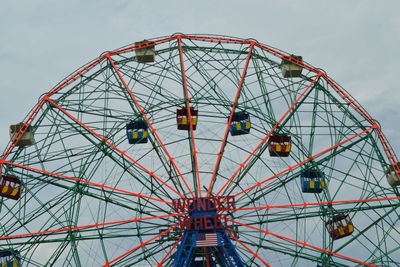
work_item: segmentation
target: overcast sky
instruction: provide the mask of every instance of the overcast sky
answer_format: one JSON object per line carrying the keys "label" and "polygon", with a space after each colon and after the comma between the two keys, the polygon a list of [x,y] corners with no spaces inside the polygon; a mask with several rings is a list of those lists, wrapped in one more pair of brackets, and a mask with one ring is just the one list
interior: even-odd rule
{"label": "overcast sky", "polygon": [[290,53],[302,55],[305,60],[315,66],[323,69],[358,100],[361,105],[380,123],[396,153],[400,156],[399,109],[400,95],[398,75],[399,71],[400,23],[400,0],[373,1],[369,0],[347,1],[300,0],[274,1],[263,0],[253,1],[236,0],[224,1],[184,1],[84,0],[53,1],[47,0],[0,0],[0,151],[4,150],[8,142],[8,126],[23,120],[42,94],[48,91],[69,73],[103,53],[140,40],[173,34],[177,32],[187,33],[220,34],[254,39]]}

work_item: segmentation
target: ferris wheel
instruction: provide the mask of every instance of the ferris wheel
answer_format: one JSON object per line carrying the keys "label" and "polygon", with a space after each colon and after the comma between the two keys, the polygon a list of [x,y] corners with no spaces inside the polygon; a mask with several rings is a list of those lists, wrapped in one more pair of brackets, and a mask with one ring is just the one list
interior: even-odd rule
{"label": "ferris wheel", "polygon": [[0,159],[0,261],[6,266],[400,266],[400,228],[399,199],[400,169],[395,155],[377,123],[354,98],[323,71],[305,62],[301,56],[289,54],[253,40],[221,36],[176,34],[172,36],[145,40],[104,54],[71,74],[42,97],[23,122],[10,126],[11,141]]}

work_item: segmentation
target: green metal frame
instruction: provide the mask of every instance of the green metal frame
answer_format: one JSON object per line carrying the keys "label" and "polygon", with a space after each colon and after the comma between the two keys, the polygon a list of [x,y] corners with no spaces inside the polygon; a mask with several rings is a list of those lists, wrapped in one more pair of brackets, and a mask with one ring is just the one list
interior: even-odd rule
{"label": "green metal frame", "polygon": [[[26,119],[34,127],[36,144],[29,147],[16,147],[6,150],[0,162],[1,174],[17,176],[23,183],[23,194],[18,201],[4,198],[0,199],[1,218],[0,223],[0,250],[11,248],[20,251],[24,266],[97,266],[109,263],[113,266],[156,266],[174,247],[175,240],[145,242],[159,235],[159,230],[170,228],[178,223],[177,216],[126,222],[122,221],[175,214],[171,205],[145,198],[149,197],[168,202],[180,197],[176,192],[190,198],[185,181],[195,195],[207,192],[232,107],[250,113],[252,125],[250,134],[233,137],[228,134],[212,186],[211,196],[227,183],[220,195],[237,195],[236,204],[238,209],[230,212],[234,220],[373,265],[398,267],[400,242],[399,190],[387,184],[384,171],[392,162],[387,158],[381,135],[366,115],[353,107],[324,73],[310,65],[304,65],[302,77],[296,78],[282,78],[279,61],[285,53],[254,41],[217,36],[174,36],[149,40],[155,42],[155,63],[137,63],[134,45],[109,52],[75,72],[44,96]],[[353,261],[279,238],[239,225],[239,240],[272,266],[314,266],[318,263],[328,266],[361,266]],[[268,144],[261,141],[283,117],[275,130],[292,136],[293,150],[288,158],[271,158],[268,154]],[[338,213],[349,213],[355,227],[353,235],[333,242],[323,224]],[[302,194],[299,182],[300,171],[308,168],[318,169],[326,174],[327,186],[321,194]],[[143,117],[143,112],[156,131],[149,131],[149,143],[129,145],[125,135],[126,122]],[[175,110],[189,104],[199,110],[199,119],[196,131],[176,131]],[[248,266],[256,266],[261,263],[241,245],[233,240],[239,253]],[[322,203],[349,200],[365,200],[380,199],[373,202],[366,201],[298,207],[298,203]],[[118,221],[122,223],[79,229],[74,227]],[[62,228],[72,228],[67,231],[33,234]],[[164,266],[172,265],[173,255],[163,261]],[[137,247],[134,251],[113,262],[119,256]],[[24,237],[6,238],[13,235],[30,234]],[[277,205],[289,205],[288,207],[262,208]],[[64,179],[60,176],[76,178],[81,180]],[[258,184],[254,189],[243,191]],[[238,100],[234,101],[238,89]]]}

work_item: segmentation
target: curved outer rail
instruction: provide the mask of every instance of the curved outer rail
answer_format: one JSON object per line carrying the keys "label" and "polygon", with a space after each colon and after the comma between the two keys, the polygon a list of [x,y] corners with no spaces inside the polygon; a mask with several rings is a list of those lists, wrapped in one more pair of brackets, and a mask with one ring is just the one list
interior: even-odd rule
{"label": "curved outer rail", "polygon": [[[31,125],[39,111],[45,103],[47,98],[58,92],[67,86],[75,82],[80,77],[92,69],[104,60],[113,55],[117,55],[134,51],[138,49],[156,45],[180,39],[188,39],[207,42],[214,42],[240,44],[249,44],[254,43],[255,46],[277,57],[293,63],[318,74],[322,71],[301,61],[296,60],[285,53],[276,49],[259,43],[252,40],[248,40],[222,36],[192,35],[177,34],[172,36],[151,40],[145,43],[132,45],[109,52],[92,61],[66,78],[44,96],[40,100],[29,115],[25,119],[22,127],[15,137],[13,141],[10,141],[5,151],[0,160],[0,176],[2,173],[2,161],[5,161],[14,148],[17,143],[26,131],[29,125]],[[372,125],[376,124],[374,120],[348,92],[342,88],[324,73],[321,75],[332,87],[339,95],[346,102]],[[400,180],[400,168],[397,157],[394,152],[378,124],[375,129],[381,144],[390,164],[395,172],[398,180]]]}

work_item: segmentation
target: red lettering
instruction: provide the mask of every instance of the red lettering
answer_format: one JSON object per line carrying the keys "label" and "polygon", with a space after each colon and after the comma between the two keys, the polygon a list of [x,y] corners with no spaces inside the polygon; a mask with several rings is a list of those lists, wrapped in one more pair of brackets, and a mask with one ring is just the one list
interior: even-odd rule
{"label": "red lettering", "polygon": [[226,216],[222,216],[218,215],[218,216],[221,220],[220,219],[220,224],[224,226],[222,228],[228,229],[232,229],[233,228],[233,224],[228,224],[227,218]]}
{"label": "red lettering", "polygon": [[175,212],[180,212],[184,211],[184,205],[182,199],[173,199],[173,208]]}
{"label": "red lettering", "polygon": [[225,209],[225,205],[224,203],[225,197],[223,196],[219,196],[216,198],[218,198],[217,202],[218,204],[218,208],[221,209]]}
{"label": "red lettering", "polygon": [[213,225],[212,217],[214,216],[211,215],[206,215],[202,216],[203,218],[203,229],[210,230],[208,229],[212,229],[214,228]]}
{"label": "red lettering", "polygon": [[204,216],[198,216],[200,217],[194,216],[192,222],[193,220],[193,225],[194,229],[202,229],[203,222],[202,217]]}
{"label": "red lettering", "polygon": [[214,223],[215,229],[222,229],[224,228],[220,220],[216,214],[214,217]]}
{"label": "red lettering", "polygon": [[208,202],[209,204],[208,210],[209,209],[211,211],[212,211],[216,210],[216,206],[214,197],[210,197]]}
{"label": "red lettering", "polygon": [[185,200],[187,201],[188,211],[190,212],[195,210],[195,203],[194,203],[196,199],[192,198]]}
{"label": "red lettering", "polygon": [[226,205],[227,209],[235,209],[235,197],[233,196],[227,196],[226,199]]}
{"label": "red lettering", "polygon": [[197,210],[202,211],[206,211],[207,209],[207,203],[208,199],[204,198],[200,198],[198,199],[197,200]]}

